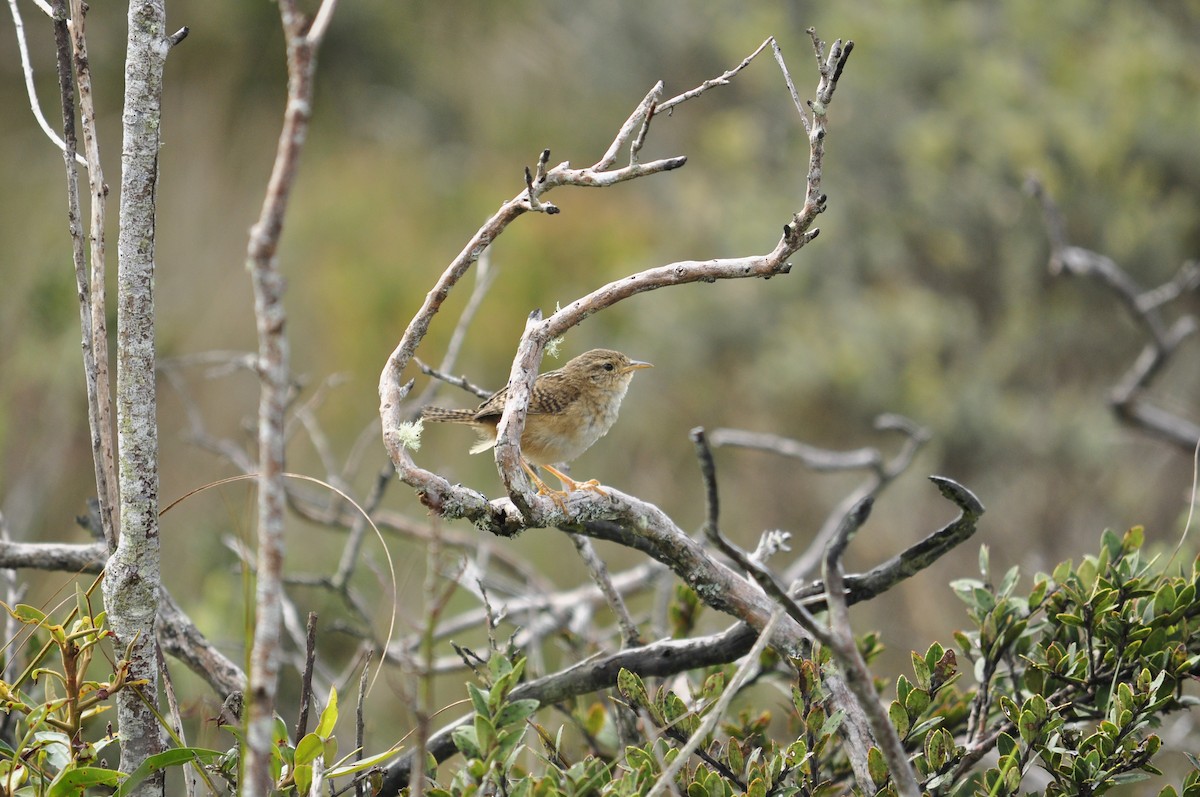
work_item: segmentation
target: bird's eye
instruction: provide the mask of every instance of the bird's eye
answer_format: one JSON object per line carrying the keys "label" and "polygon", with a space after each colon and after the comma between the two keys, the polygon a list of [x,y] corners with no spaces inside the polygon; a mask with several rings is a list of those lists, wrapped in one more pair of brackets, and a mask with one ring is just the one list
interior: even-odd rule
{"label": "bird's eye", "polygon": [[603,364],[604,370],[611,372],[616,368],[612,362],[607,362]]}

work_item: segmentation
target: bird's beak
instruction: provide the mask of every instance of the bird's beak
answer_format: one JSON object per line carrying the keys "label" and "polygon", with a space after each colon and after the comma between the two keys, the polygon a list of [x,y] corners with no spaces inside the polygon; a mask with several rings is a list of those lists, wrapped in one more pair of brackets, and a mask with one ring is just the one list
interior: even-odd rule
{"label": "bird's beak", "polygon": [[641,361],[633,361],[625,368],[625,372],[629,372],[653,367],[652,363]]}

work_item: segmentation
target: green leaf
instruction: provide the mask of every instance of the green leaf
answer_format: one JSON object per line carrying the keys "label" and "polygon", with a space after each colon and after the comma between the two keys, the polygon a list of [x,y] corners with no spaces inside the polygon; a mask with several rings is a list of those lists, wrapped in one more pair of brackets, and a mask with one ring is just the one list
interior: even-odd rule
{"label": "green leaf", "polygon": [[915,651],[911,651],[911,656],[917,685],[920,689],[927,690],[930,688],[930,668],[926,663],[924,657],[919,654]]}
{"label": "green leaf", "polygon": [[496,739],[496,728],[488,717],[481,715],[476,715],[474,719],[474,726],[477,743],[481,752],[486,755],[492,748]]}
{"label": "green leaf", "polygon": [[935,772],[940,770],[945,763],[944,748],[940,741],[939,734],[935,732],[927,735],[924,740],[923,751],[927,766],[930,772]]}
{"label": "green leaf", "polygon": [[997,592],[1003,598],[1009,597],[1014,589],[1019,578],[1019,567],[1013,566],[1007,571],[1003,580]]}
{"label": "green leaf", "polygon": [[601,733],[607,720],[607,712],[604,706],[597,702],[591,704],[588,708],[583,718],[582,723],[584,729],[589,736],[596,737]]}
{"label": "green leaf", "polygon": [[903,739],[907,737],[911,724],[906,709],[897,701],[892,701],[888,709],[889,719],[895,727],[900,738]]}
{"label": "green leaf", "polygon": [[480,689],[473,684],[467,683],[467,689],[474,711],[478,714],[489,715],[490,711],[488,701],[488,695],[486,691]]}
{"label": "green leaf", "polygon": [[225,753],[212,749],[190,748],[174,748],[149,756],[120,785],[114,793],[114,797],[126,797],[139,784],[152,774],[172,766],[181,766],[188,763],[194,763],[204,766],[216,763],[224,757]]}
{"label": "green leaf", "polygon": [[1048,580],[1043,577],[1039,577],[1035,582],[1028,597],[1027,604],[1031,609],[1040,605],[1048,590]]}
{"label": "green leaf", "polygon": [[55,770],[65,770],[72,766],[70,737],[59,731],[38,731],[33,734],[37,747],[41,748],[42,754],[46,756],[46,763]]}
{"label": "green leaf", "polygon": [[493,654],[488,661],[487,669],[493,685],[503,676],[512,672],[512,665],[505,656],[497,654]]}
{"label": "green leaf", "polygon": [[881,751],[878,747],[872,746],[868,752],[868,772],[876,788],[881,788],[887,783],[889,776],[889,771],[884,757]]}
{"label": "green leaf", "polygon": [[997,752],[1002,756],[1008,756],[1018,749],[1017,741],[1008,733],[1001,733],[997,738]]}
{"label": "green leaf", "polygon": [[300,740],[296,747],[294,755],[294,764],[297,766],[309,764],[324,752],[323,740],[314,732],[308,734]]}
{"label": "green leaf", "polygon": [[526,777],[519,780],[511,786],[508,792],[509,797],[529,797],[531,793],[532,783],[531,778]]}
{"label": "green leaf", "polygon": [[617,685],[618,689],[631,705],[637,708],[647,708],[650,704],[649,696],[642,680],[639,676],[625,668],[621,668],[617,677]]}
{"label": "green leaf", "polygon": [[272,734],[272,740],[275,748],[281,750],[285,748],[290,748],[290,740],[287,726],[282,718],[277,714],[273,717]]}
{"label": "green leaf", "polygon": [[1144,541],[1144,526],[1138,525],[1129,529],[1125,534],[1122,544],[1125,550],[1132,552],[1141,549]]}
{"label": "green leaf", "polygon": [[723,693],[726,683],[726,679],[724,671],[718,671],[708,676],[705,680],[701,690],[701,697],[707,700],[713,700]]}
{"label": "green leaf", "polygon": [[332,762],[337,760],[338,752],[338,743],[335,736],[329,736],[323,740],[324,755],[323,756],[325,762]]}
{"label": "green leaf", "polygon": [[1068,559],[1058,564],[1054,569],[1051,577],[1056,584],[1066,584],[1072,573],[1073,567],[1072,561]]}
{"label": "green leaf", "polygon": [[502,729],[519,724],[538,710],[541,706],[540,701],[533,699],[523,699],[510,702],[501,708],[495,718],[494,724],[497,729]]}
{"label": "green leaf", "polygon": [[[713,772],[709,774],[706,783],[708,797],[726,797],[726,785],[723,779],[717,773]],[[761,784],[761,779],[754,779],[757,781]]]}
{"label": "green leaf", "polygon": [[647,751],[640,747],[628,746],[625,751],[626,762],[634,772],[644,769],[649,775],[658,772],[658,766],[657,759]]}
{"label": "green leaf", "polygon": [[51,783],[46,797],[76,797],[89,787],[98,786],[115,787],[123,775],[117,771],[96,767],[71,767],[60,772]]}
{"label": "green leaf", "polygon": [[828,717],[826,713],[825,708],[821,705],[813,705],[805,719],[807,733],[814,738],[820,738],[821,734],[821,729],[824,725]]}
{"label": "green leaf", "polygon": [[[934,664],[931,676],[933,689],[937,690],[954,680],[957,674],[957,659],[953,650],[943,650]],[[937,645],[937,649],[941,650],[941,646]]]}
{"label": "green leaf", "polygon": [[910,731],[911,738],[920,738],[929,731],[942,725],[946,718],[942,716],[935,715],[923,720],[915,725]]}
{"label": "green leaf", "polygon": [[657,696],[656,703],[659,707],[668,725],[674,725],[678,719],[684,716],[688,713],[688,708],[681,698],[672,691],[668,690],[660,690]]}
{"label": "green leaf", "polygon": [[312,782],[313,771],[312,764],[297,764],[293,771],[293,778],[295,782],[297,791],[299,795],[308,795]]}
{"label": "green leaf", "polygon": [[454,729],[452,732],[451,737],[456,747],[465,757],[477,759],[482,758],[482,756],[475,729],[469,725],[465,725]]}
{"label": "green leaf", "polygon": [[498,733],[496,750],[492,758],[500,763],[504,771],[511,771],[514,759],[524,735],[524,730],[516,730],[502,731]]}
{"label": "green leaf", "polygon": [[820,731],[818,738],[823,737],[830,736],[836,732],[844,720],[846,715],[844,709],[837,709],[828,716],[822,725]]}
{"label": "green leaf", "polygon": [[913,686],[904,675],[900,675],[897,680],[897,695],[898,699],[901,703],[905,703],[909,693],[913,690]]}
{"label": "green leaf", "polygon": [[[326,778],[331,779],[359,773],[379,764],[399,754],[403,748],[399,745],[392,749],[383,752],[360,760],[330,768],[326,772]],[[431,766],[427,771],[433,771]]]}
{"label": "green leaf", "polygon": [[331,686],[328,701],[324,709],[322,710],[319,722],[315,732],[319,736],[323,738],[328,738],[333,735],[335,726],[338,718],[338,704],[336,687]]}
{"label": "green leaf", "polygon": [[10,614],[15,619],[25,624],[39,625],[45,621],[47,615],[35,607],[25,604],[18,604],[14,607],[9,607],[8,604],[3,604]]}
{"label": "green leaf", "polygon": [[745,766],[745,759],[739,743],[735,740],[731,740],[727,743],[726,757],[729,768],[736,774],[742,773]]}
{"label": "green leaf", "polygon": [[499,710],[505,701],[514,684],[514,675],[512,671],[509,671],[499,677],[492,685],[488,692],[487,702],[488,708],[486,715],[490,716]]}
{"label": "green leaf", "polygon": [[909,693],[905,702],[905,707],[911,716],[920,716],[928,707],[930,703],[929,693],[922,689],[914,689]]}

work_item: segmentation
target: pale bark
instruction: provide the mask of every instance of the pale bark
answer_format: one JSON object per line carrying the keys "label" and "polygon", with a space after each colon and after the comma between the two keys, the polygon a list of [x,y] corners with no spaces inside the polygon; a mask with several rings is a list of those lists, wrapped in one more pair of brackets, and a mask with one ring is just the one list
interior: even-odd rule
{"label": "pale bark", "polygon": [[[141,690],[152,702],[158,690],[154,627],[159,605],[160,557],[158,514],[158,447],[156,409],[154,307],[155,204],[160,138],[162,81],[165,58],[170,46],[165,33],[165,0],[139,0],[129,5],[118,253],[117,421],[118,427],[120,537],[107,567],[104,589],[105,604],[119,650],[130,652],[130,678],[147,681]],[[146,703],[131,688],[117,695],[117,722],[121,737],[120,770],[130,773],[147,757],[163,750],[162,730]],[[162,794],[164,781],[161,773],[144,780],[133,792],[138,795]]]}
{"label": "pale bark", "polygon": [[287,44],[288,98],[274,165],[259,218],[251,230],[246,262],[254,290],[259,349],[257,365],[261,383],[258,422],[259,464],[258,530],[255,630],[250,662],[245,773],[241,785],[242,795],[265,795],[271,792],[270,765],[277,685],[281,661],[284,542],[284,524],[287,496],[284,478],[285,418],[290,382],[288,341],[285,334],[286,314],[283,302],[284,280],[276,255],[290,196],[312,112],[312,96],[316,62],[316,52],[337,1],[325,0],[311,23],[299,10],[293,0],[280,0],[280,13]]}

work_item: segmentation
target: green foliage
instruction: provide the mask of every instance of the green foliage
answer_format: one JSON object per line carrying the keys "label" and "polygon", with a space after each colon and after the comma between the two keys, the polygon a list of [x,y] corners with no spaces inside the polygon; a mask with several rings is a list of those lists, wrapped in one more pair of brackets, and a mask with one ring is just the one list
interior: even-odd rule
{"label": "green foliage", "polygon": [[[105,628],[105,613],[91,614],[87,592],[77,592],[77,605],[65,622],[57,622],[33,606],[1,604],[13,618],[34,632],[27,641],[31,662],[13,682],[0,680],[0,709],[19,718],[11,745],[0,741],[0,794],[42,794],[54,797],[77,795],[90,787],[105,787],[118,797],[128,794],[148,777],[170,768],[193,763],[213,794],[217,793],[212,776],[222,779],[236,792],[244,735],[239,728],[226,726],[240,744],[227,752],[178,745],[150,757],[128,775],[102,765],[100,753],[111,746],[115,750],[120,738],[108,732],[91,739],[87,733],[91,720],[109,708],[108,699],[121,690],[141,687],[144,682],[127,679],[128,657],[119,660],[107,681],[88,679],[98,645],[111,635]],[[353,753],[339,760],[334,729],[338,719],[337,691],[332,689],[315,729],[292,745],[284,722],[276,716],[271,766],[278,794],[309,794],[314,784],[363,775],[396,755],[399,745],[360,760],[353,760]],[[537,706],[507,704],[496,723],[503,728],[524,708],[527,717]],[[57,667],[47,664],[53,652],[59,653]],[[520,675],[509,671],[512,682]]]}
{"label": "green foliage", "polygon": [[[510,692],[518,684],[524,669],[524,659],[511,660],[500,652],[494,652],[488,661],[487,678],[490,684],[486,689],[468,684],[468,692],[474,712],[473,722],[457,727],[453,734],[454,744],[464,757],[464,764],[454,776],[448,787],[432,790],[431,795],[471,796],[485,787],[497,787],[504,793],[526,795],[534,785],[529,778],[514,777],[516,758],[524,750],[522,743],[527,721],[540,706],[537,700],[509,700]],[[511,786],[507,785],[510,780],[515,781]],[[539,794],[546,793],[541,790],[534,791]]]}
{"label": "green foliage", "polygon": [[694,590],[686,584],[680,583],[675,586],[673,598],[668,606],[667,613],[673,639],[686,638],[692,633],[696,622],[703,608],[703,604]]}
{"label": "green foliage", "polygon": [[[1171,575],[1142,556],[1143,530],[1138,526],[1122,536],[1105,531],[1099,555],[1086,557],[1077,567],[1065,561],[1050,575],[1038,574],[1028,595],[1016,594],[1018,573],[1011,569],[996,589],[980,580],[957,581],[954,586],[977,629],[956,636],[963,651],[972,661],[979,686],[971,698],[971,714],[965,727],[967,748],[994,734],[1000,761],[984,773],[981,788],[988,794],[1015,794],[1030,762],[1039,765],[1049,778],[1046,794],[1101,794],[1116,786],[1161,773],[1152,761],[1162,742],[1152,731],[1165,715],[1197,704],[1183,689],[1200,668],[1200,631],[1195,620],[1200,608],[1194,599],[1200,576],[1200,559],[1187,574]],[[988,574],[986,553],[980,560],[985,580]]]}
{"label": "green foliage", "polygon": [[[1142,554],[1143,530],[1135,527],[1123,535],[1103,533],[1099,553],[1035,576],[1027,593],[1015,567],[993,583],[988,550],[980,553],[981,578],[955,581],[952,588],[965,604],[970,628],[955,635],[958,652],[936,642],[911,656],[911,673],[898,675],[888,713],[924,790],[932,794],[1016,795],[1037,787],[1047,795],[1101,795],[1123,784],[1159,776],[1163,740],[1154,732],[1165,716],[1200,703],[1187,689],[1200,673],[1200,559],[1179,574]],[[787,661],[764,654],[750,683],[785,689],[790,698],[766,707],[749,692],[735,696],[727,715],[711,717],[733,676],[735,665],[708,668],[657,685],[624,668],[615,680],[618,699],[576,708],[570,715],[586,747],[538,724],[539,701],[513,697],[526,669],[524,658],[493,651],[479,683],[466,686],[473,715],[452,734],[463,761],[427,791],[435,797],[469,797],[492,792],[524,797],[625,797],[648,794],[697,733],[703,732],[694,753],[674,775],[674,789],[688,797],[812,797],[849,793],[859,787],[842,736],[848,715],[826,683],[834,663],[819,646],[810,658]],[[57,622],[32,606],[4,607],[42,640],[25,671],[13,682],[0,682],[4,710],[21,716],[15,743],[0,749],[0,775],[7,791],[69,796],[96,785],[126,795],[140,780],[169,767],[194,764],[207,780],[215,775],[237,788],[241,744],[227,753],[179,746],[153,757],[128,777],[101,765],[99,755],[115,738],[88,739],[85,726],[115,691],[139,686],[124,679],[124,662],[103,682],[86,677],[99,643],[107,637],[103,614],[91,614],[85,592],[66,622]],[[337,755],[338,694],[332,689],[315,728],[293,744],[283,721],[277,717],[271,765],[276,794],[318,793],[343,778],[370,778],[400,746],[357,761]],[[864,763],[875,794],[894,794],[888,761],[873,747]],[[1200,760],[1187,756],[1193,768],[1178,785],[1158,785],[1162,797],[1200,794]],[[880,650],[874,633],[859,640],[868,659]],[[530,728],[542,744],[539,752],[525,745]],[[679,591],[676,601],[687,606],[687,592]],[[620,744],[615,727],[627,726]],[[228,728],[243,743],[240,729]]]}
{"label": "green foliage", "polygon": [[[338,744],[334,731],[339,715],[337,689],[332,687],[315,729],[293,744],[285,722],[276,714],[274,722],[270,769],[276,793],[286,795],[304,795],[321,792],[321,784],[332,784],[337,778],[354,777],[370,781],[383,763],[396,755],[401,748],[399,743],[376,755],[355,759],[358,749],[338,759]],[[226,729],[236,738],[239,745],[211,763],[213,768],[229,785],[232,791],[238,791],[241,751],[247,745],[242,729],[226,725]]]}
{"label": "green foliage", "polygon": [[[1164,744],[1154,731],[1167,714],[1196,706],[1197,699],[1185,691],[1200,671],[1200,605],[1195,598],[1200,579],[1200,559],[1185,573],[1172,575],[1162,563],[1142,556],[1143,531],[1138,527],[1122,535],[1105,532],[1098,554],[1035,576],[1027,594],[1019,591],[1020,571],[1011,569],[994,585],[987,549],[980,551],[981,578],[956,581],[952,587],[966,605],[971,628],[957,634],[958,652],[936,642],[911,656],[912,673],[897,676],[888,712],[924,790],[935,795],[1012,795],[1040,790],[1049,795],[1101,795],[1120,785],[1162,775],[1155,761]],[[540,797],[647,794],[696,733],[724,692],[735,667],[715,667],[656,685],[623,668],[615,679],[620,701],[592,705],[573,716],[589,743],[584,756],[574,762],[562,728],[554,735],[533,721],[536,701],[510,699],[524,664],[494,653],[486,672],[490,687],[467,686],[475,717],[456,731],[453,739],[465,759],[436,797],[462,797],[486,790]],[[817,648],[811,658],[784,663],[764,656],[758,681],[787,687],[791,697],[783,724],[758,702],[744,698],[701,739],[694,755],[675,775],[674,790],[689,797],[731,797],[738,794],[791,797],[859,793],[841,735],[847,714],[833,699],[825,680],[833,665],[827,652]],[[596,743],[621,710],[639,720],[639,738],[619,752]],[[879,749],[871,748],[865,765],[879,795],[895,794],[887,762]],[[526,728],[534,727],[546,750],[531,771],[520,767]],[[1178,786],[1160,786],[1162,795],[1200,795],[1200,761],[1189,755],[1193,769]],[[867,634],[859,644],[870,655],[878,651],[876,636]],[[675,600],[686,606],[686,593],[679,591]]]}
{"label": "green foliage", "polygon": [[[0,680],[0,708],[19,717],[11,745],[0,742],[0,794],[42,794],[59,797],[81,794],[90,787],[103,787],[120,797],[149,776],[165,768],[191,762],[215,763],[222,755],[215,751],[179,747],[149,758],[129,776],[103,765],[100,754],[120,739],[110,732],[88,737],[89,722],[109,709],[108,699],[124,689],[141,687],[145,682],[128,679],[128,654],[117,662],[107,680],[98,682],[87,677],[100,643],[110,637],[104,612],[94,613],[90,610],[90,590],[76,589],[76,606],[61,623],[33,606],[1,604],[11,617],[28,629],[29,664],[12,682]],[[57,651],[57,665],[48,663]],[[9,640],[7,646],[15,646],[19,640]]]}

